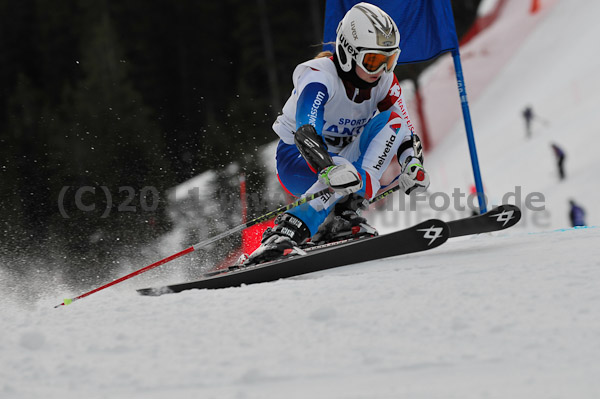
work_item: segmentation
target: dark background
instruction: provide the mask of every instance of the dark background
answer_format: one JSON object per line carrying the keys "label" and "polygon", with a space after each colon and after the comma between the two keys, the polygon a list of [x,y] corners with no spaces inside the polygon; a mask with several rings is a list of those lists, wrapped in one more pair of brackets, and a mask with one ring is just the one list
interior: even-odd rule
{"label": "dark background", "polygon": [[[44,252],[49,246],[93,263],[104,262],[124,250],[159,236],[171,227],[164,211],[166,202],[162,196],[155,212],[139,212],[140,201],[155,198],[139,198],[144,187],[155,187],[159,194],[207,169],[219,170],[236,161],[249,178],[250,190],[260,190],[261,178],[254,154],[259,146],[277,138],[270,128],[292,88],[291,74],[296,64],[313,57],[320,49],[325,0],[286,1],[270,0],[173,1],[107,0],[52,1],[36,0],[0,0],[0,250],[5,254]],[[472,25],[479,0],[452,0],[459,37]],[[96,211],[78,212],[73,195],[74,189],[84,186],[97,187],[96,195],[87,192],[87,204],[96,204]],[[134,212],[113,212],[102,218],[107,202],[99,187],[106,186],[114,195],[112,207],[114,211],[128,201],[139,210]],[[425,64],[397,67],[397,77],[416,79]],[[59,213],[59,194],[66,185],[72,187],[63,204],[69,219]],[[132,187],[135,198],[127,191],[118,193],[121,186]]]}

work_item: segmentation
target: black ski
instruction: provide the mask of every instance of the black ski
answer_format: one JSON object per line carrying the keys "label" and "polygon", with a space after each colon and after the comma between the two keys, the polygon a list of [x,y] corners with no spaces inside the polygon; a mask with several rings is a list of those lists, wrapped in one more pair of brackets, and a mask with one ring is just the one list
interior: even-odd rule
{"label": "black ski", "polygon": [[450,229],[450,237],[456,237],[475,234],[491,232],[505,229],[513,226],[521,219],[521,212],[518,206],[506,204],[494,208],[488,212],[470,217],[447,222]]}
{"label": "black ski", "polygon": [[347,265],[394,256],[418,252],[436,247],[444,243],[448,238],[503,230],[517,224],[521,217],[521,211],[517,206],[505,204],[494,208],[483,214],[447,222],[432,219],[403,230],[380,236],[341,241],[306,249],[307,255],[296,255],[270,262],[246,267],[240,266],[233,266],[227,269],[207,273],[203,278],[197,281],[154,288],[139,289],[138,292],[143,295],[159,295],[191,289],[209,289],[224,288],[276,280]]}
{"label": "black ski", "polygon": [[143,295],[161,295],[167,293],[174,293],[190,289],[214,289],[232,287],[248,284],[267,282],[352,264],[422,251],[434,248],[444,243],[450,236],[449,226],[443,221],[431,219],[406,229],[389,234],[337,243],[313,250],[304,255],[296,255],[270,262],[241,268],[234,270],[225,270],[221,273],[192,282],[153,288],[147,288],[136,290]]}

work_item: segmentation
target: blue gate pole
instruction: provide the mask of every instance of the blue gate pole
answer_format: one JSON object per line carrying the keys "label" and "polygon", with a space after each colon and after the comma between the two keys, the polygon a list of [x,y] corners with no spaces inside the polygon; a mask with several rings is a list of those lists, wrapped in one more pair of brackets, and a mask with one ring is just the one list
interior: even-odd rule
{"label": "blue gate pole", "polygon": [[487,210],[486,200],[483,188],[476,148],[470,113],[465,85],[459,50],[457,48],[452,51],[458,88],[466,131],[472,166],[479,205],[480,213],[485,213]]}

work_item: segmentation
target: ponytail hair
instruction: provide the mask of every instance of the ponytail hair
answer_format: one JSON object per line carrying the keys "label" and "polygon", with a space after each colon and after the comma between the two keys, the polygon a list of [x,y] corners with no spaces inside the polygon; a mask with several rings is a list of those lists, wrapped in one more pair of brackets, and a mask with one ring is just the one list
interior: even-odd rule
{"label": "ponytail hair", "polygon": [[324,58],[328,58],[333,56],[333,53],[330,51],[321,51],[313,58],[315,59]]}
{"label": "ponytail hair", "polygon": [[[326,50],[318,53],[314,58],[314,59],[323,58],[328,58],[333,56],[333,52],[328,50]],[[328,42],[326,43],[320,43],[319,45],[315,45],[315,47],[318,46],[324,46],[328,45],[334,47],[335,47],[335,42]]]}

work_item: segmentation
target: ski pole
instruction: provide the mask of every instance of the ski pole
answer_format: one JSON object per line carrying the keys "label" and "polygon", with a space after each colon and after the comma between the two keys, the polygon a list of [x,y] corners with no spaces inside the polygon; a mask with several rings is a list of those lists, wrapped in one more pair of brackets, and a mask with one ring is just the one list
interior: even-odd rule
{"label": "ski pole", "polygon": [[274,210],[236,227],[193,245],[179,252],[147,266],[95,289],[73,298],[64,299],[63,303],[55,306],[54,308],[68,305],[77,300],[81,299],[94,293],[109,287],[133,277],[185,255],[205,246],[257,224],[271,219],[281,213],[304,204],[330,192],[329,187],[320,191],[302,197],[290,204],[282,206]]}
{"label": "ski pole", "polygon": [[369,202],[371,204],[372,204],[392,194],[400,189],[400,185],[398,184],[391,188],[372,198]]}

